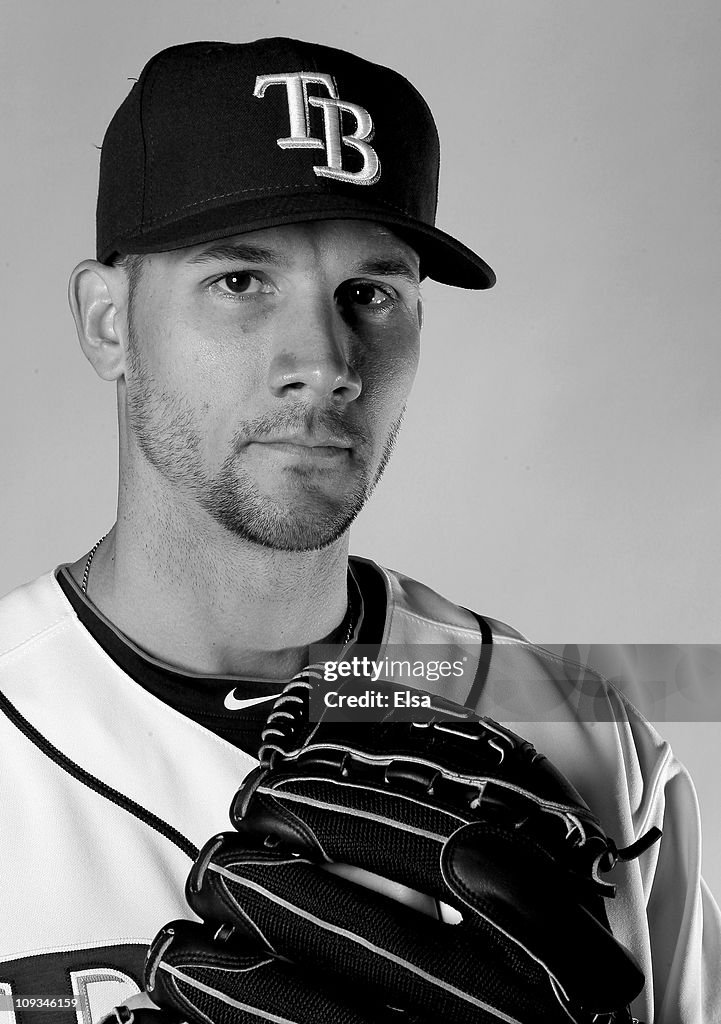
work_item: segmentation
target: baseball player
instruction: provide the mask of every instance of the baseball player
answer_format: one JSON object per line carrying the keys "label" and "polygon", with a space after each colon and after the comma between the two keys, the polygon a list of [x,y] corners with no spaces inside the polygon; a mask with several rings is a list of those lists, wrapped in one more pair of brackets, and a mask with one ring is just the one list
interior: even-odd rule
{"label": "baseball player", "polygon": [[182,892],[192,860],[209,837],[227,827],[228,808],[243,778],[254,768],[270,703],[308,662],[310,646],[321,642],[341,651],[365,644],[378,654],[433,644],[471,659],[463,674],[423,680],[423,688],[513,726],[562,770],[619,846],[631,847],[654,826],[663,830],[661,842],[614,870],[617,895],[607,908],[614,934],[635,957],[646,979],[632,1012],[648,1024],[706,1024],[721,1020],[721,920],[700,875],[699,817],[692,782],[661,737],[610,684],[587,675],[580,690],[569,667],[501,623],[462,608],[413,579],[349,554],[349,530],[391,456],[418,361],[423,277],[470,289],[489,289],[496,279],[484,259],[435,226],[439,155],[436,127],[424,99],[402,76],[337,49],[277,37],[243,44],[196,42],[170,48],[152,57],[108,127],[102,149],[97,214],[97,258],[80,263],[71,276],[70,301],[82,349],[101,379],[116,382],[119,429],[118,521],[86,554],[6,596],[0,605],[0,876],[4,881],[0,934],[0,1018],[4,1024],[95,1020],[141,991],[146,947],[167,920],[190,916]]}

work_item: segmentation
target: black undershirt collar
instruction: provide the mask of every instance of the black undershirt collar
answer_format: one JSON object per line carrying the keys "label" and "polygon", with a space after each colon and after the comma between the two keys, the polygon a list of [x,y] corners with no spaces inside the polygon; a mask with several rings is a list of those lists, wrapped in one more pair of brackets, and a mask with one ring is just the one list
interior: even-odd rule
{"label": "black undershirt collar", "polygon": [[[280,693],[284,684],[277,681],[250,679],[237,676],[218,676],[179,671],[146,654],[113,626],[81,591],[66,565],[61,565],[55,572],[57,581],[80,621],[103,650],[128,676],[158,699],[253,756],[257,754],[261,733],[272,704],[271,700],[238,709],[231,706],[236,702],[261,697],[269,698]],[[360,619],[356,642],[377,647],[381,645],[385,624],[387,600],[385,582],[378,568],[372,562],[350,558],[348,578],[349,602]]]}

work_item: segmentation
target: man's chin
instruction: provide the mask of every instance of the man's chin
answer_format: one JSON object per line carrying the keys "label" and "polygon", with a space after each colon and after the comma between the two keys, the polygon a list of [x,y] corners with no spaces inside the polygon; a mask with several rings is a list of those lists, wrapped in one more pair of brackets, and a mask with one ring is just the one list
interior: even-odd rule
{"label": "man's chin", "polygon": [[328,548],[342,538],[349,529],[354,517],[347,521],[324,528],[319,528],[317,523],[311,524],[300,523],[264,524],[261,528],[255,523],[250,524],[233,522],[222,524],[238,537],[262,547],[278,551],[297,552],[306,552]]}
{"label": "man's chin", "polygon": [[365,503],[364,496],[353,502],[344,501],[342,505],[327,501],[299,501],[293,506],[281,506],[275,502],[225,502],[208,507],[207,510],[220,525],[239,538],[262,547],[278,551],[299,552],[325,549],[338,541],[348,530]]}

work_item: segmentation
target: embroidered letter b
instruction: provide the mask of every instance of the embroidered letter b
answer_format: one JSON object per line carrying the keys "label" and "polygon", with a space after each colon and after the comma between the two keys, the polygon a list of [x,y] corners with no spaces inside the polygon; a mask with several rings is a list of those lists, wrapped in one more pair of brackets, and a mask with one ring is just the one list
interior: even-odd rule
{"label": "embroidered letter b", "polygon": [[[289,109],[290,135],[276,140],[280,149],[303,148],[326,150],[326,164],[312,166],[317,176],[364,185],[372,185],[379,180],[381,173],[380,161],[377,153],[370,144],[373,134],[373,121],[367,110],[359,105],[340,100],[335,83],[330,75],[308,72],[298,72],[257,76],[253,95],[262,99],[268,87],[274,85],[285,85]],[[363,165],[359,171],[349,171],[343,167],[343,145],[354,149],[362,155]],[[311,135],[310,107],[321,109],[323,116],[323,140]],[[343,112],[353,117],[356,123],[354,131],[349,136],[341,133],[341,120]],[[307,88],[309,84],[322,85],[328,92],[328,97],[308,96]]]}

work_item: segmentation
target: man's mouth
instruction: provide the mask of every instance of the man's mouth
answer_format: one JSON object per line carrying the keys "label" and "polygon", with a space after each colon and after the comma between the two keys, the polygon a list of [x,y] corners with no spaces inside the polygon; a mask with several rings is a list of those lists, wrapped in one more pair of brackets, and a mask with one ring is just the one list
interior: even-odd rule
{"label": "man's mouth", "polygon": [[289,444],[312,448],[325,447],[342,448],[347,449],[351,447],[351,441],[343,436],[326,433],[316,433],[312,434],[298,434],[273,437],[260,443],[283,444]]}
{"label": "man's mouth", "polygon": [[349,456],[352,446],[349,440],[340,436],[325,434],[297,434],[253,440],[248,444],[248,448],[258,447],[268,452],[275,452],[297,459],[306,461],[343,459]]}

